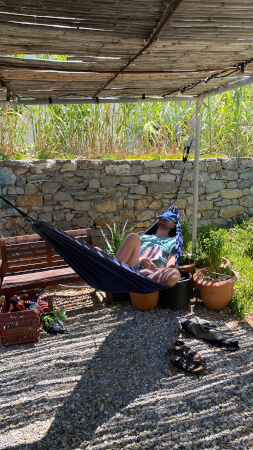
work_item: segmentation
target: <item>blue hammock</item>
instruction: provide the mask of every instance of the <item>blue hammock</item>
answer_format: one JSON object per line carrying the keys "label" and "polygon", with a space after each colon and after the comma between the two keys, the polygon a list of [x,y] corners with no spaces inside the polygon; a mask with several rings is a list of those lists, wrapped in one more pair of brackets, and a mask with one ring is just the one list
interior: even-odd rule
{"label": "blue hammock", "polygon": [[[126,264],[118,260],[114,257],[111,257],[102,251],[95,248],[87,243],[76,238],[57,228],[42,221],[38,221],[31,223],[32,229],[44,239],[67,263],[87,284],[96,289],[105,292],[125,293],[123,292],[148,293],[168,289],[168,287],[153,280],[146,276],[141,274],[138,270],[131,268]],[[169,209],[176,214],[178,218],[178,222],[176,228],[176,266],[178,265],[182,252],[182,237],[178,211],[175,204]],[[155,233],[157,227],[155,223],[146,233],[151,234]]]}

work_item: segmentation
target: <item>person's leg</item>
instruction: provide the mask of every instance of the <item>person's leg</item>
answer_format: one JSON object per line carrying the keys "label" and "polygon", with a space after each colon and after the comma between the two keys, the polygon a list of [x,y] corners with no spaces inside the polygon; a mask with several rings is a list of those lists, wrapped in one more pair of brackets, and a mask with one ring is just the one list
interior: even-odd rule
{"label": "person's leg", "polygon": [[[175,285],[181,278],[181,276],[179,270],[175,268],[165,268],[157,271],[148,277],[160,283],[171,287]],[[143,273],[143,271],[140,272]]]}
{"label": "person's leg", "polygon": [[135,233],[130,233],[125,239],[119,248],[116,254],[116,258],[120,261],[121,261],[127,264],[131,267],[133,267],[138,263],[139,259],[140,252],[141,240],[139,235]]}

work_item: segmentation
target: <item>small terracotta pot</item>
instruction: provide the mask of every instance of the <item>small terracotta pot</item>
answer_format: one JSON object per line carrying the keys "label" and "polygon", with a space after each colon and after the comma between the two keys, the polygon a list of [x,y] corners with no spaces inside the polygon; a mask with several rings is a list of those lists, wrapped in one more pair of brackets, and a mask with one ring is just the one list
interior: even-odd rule
{"label": "small terracotta pot", "polygon": [[155,292],[150,294],[146,294],[134,293],[130,292],[130,297],[133,305],[137,310],[142,311],[149,311],[153,309],[157,306],[159,298],[159,290]]}
{"label": "small terracotta pot", "polygon": [[231,270],[231,278],[223,281],[210,280],[206,278],[200,278],[204,275],[205,276],[208,272],[208,268],[203,268],[193,275],[194,280],[198,286],[200,293],[202,299],[204,304],[208,309],[213,310],[220,311],[226,308],[229,304],[232,299],[234,291],[234,284],[238,279],[238,275],[235,271]]}
{"label": "small terracotta pot", "polygon": [[195,260],[194,262],[182,266],[178,266],[178,270],[182,270],[192,274],[192,278],[190,282],[190,288],[191,292],[192,292],[194,285],[194,283],[193,276],[195,272],[195,268],[197,264],[197,263]]}

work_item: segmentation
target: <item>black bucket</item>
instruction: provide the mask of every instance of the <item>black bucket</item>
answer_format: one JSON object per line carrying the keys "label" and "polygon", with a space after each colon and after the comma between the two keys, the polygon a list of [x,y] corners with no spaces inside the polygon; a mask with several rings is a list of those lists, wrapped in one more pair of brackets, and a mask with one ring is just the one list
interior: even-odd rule
{"label": "black bucket", "polygon": [[174,286],[166,290],[160,291],[159,296],[159,306],[160,306],[175,310],[189,309],[190,305],[191,287],[191,283],[192,275],[185,271],[181,270],[180,273],[182,279]]}

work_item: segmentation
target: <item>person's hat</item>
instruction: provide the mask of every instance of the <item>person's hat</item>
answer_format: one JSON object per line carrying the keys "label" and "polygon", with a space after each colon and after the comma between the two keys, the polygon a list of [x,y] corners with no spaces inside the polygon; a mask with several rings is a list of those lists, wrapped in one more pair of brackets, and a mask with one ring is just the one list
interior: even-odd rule
{"label": "person's hat", "polygon": [[178,222],[177,215],[174,213],[168,210],[166,211],[165,211],[160,215],[156,217],[158,218],[162,218],[168,221],[174,221],[176,223]]}

